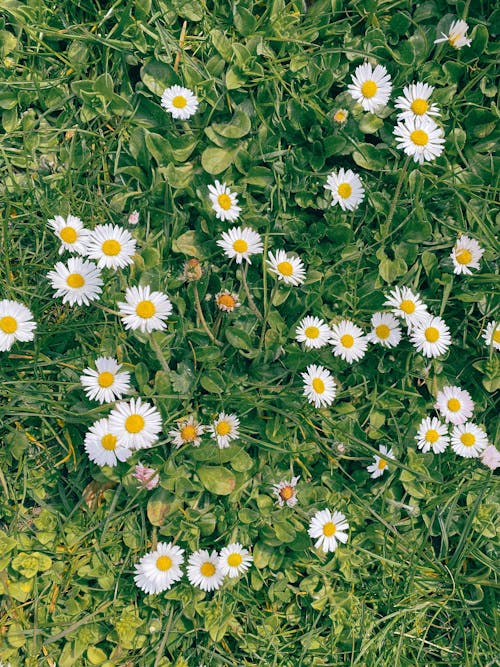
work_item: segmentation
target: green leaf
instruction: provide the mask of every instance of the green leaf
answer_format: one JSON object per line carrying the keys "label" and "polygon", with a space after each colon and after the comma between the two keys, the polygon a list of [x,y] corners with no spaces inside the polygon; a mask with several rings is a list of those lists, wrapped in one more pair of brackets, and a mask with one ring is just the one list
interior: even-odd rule
{"label": "green leaf", "polygon": [[87,657],[89,661],[92,665],[100,665],[107,660],[107,656],[105,652],[101,649],[94,646],[92,646],[87,649]]}
{"label": "green leaf", "polygon": [[381,260],[379,267],[379,273],[383,280],[389,284],[392,284],[399,276],[404,275],[407,271],[407,267],[406,263],[402,260],[398,259],[392,260],[386,258]]}
{"label": "green leaf", "polygon": [[203,257],[203,253],[201,247],[196,238],[196,232],[193,230],[189,230],[177,238],[172,241],[172,250],[178,253],[182,253],[190,257],[194,257],[199,259]]}
{"label": "green leaf", "polygon": [[49,569],[52,565],[52,561],[50,557],[40,552],[34,551],[29,553],[25,552],[20,552],[13,560],[11,565],[13,569],[19,572],[27,578],[34,577],[39,572],[43,572]]}
{"label": "green leaf", "polygon": [[210,393],[222,393],[225,388],[225,384],[224,379],[220,371],[215,369],[213,370],[209,370],[202,374],[200,381],[200,383],[204,389]]}
{"label": "green leaf", "polygon": [[215,48],[226,62],[230,62],[232,58],[233,54],[231,42],[220,30],[216,29],[212,29],[209,34],[213,44]]}
{"label": "green leaf", "polygon": [[217,495],[228,495],[234,490],[236,483],[236,479],[233,473],[229,470],[221,466],[202,466],[197,471],[199,478],[203,485],[208,491]]}
{"label": "green leaf", "polygon": [[251,128],[251,122],[249,117],[245,112],[237,110],[228,124],[216,123],[212,124],[212,128],[220,135],[226,138],[233,139],[241,138],[249,133]]}
{"label": "green leaf", "polygon": [[171,506],[170,495],[164,488],[158,488],[148,500],[147,509],[147,515],[151,524],[159,527],[164,525],[165,516],[167,515]]}
{"label": "green leaf", "polygon": [[371,144],[364,143],[359,145],[357,149],[353,152],[352,156],[357,165],[368,170],[381,170],[386,167],[386,158],[381,151]]}
{"label": "green leaf", "polygon": [[347,144],[347,140],[343,137],[335,135],[328,136],[324,140],[324,151],[327,158],[337,154],[341,154],[344,150]]}
{"label": "green leaf", "polygon": [[178,78],[172,67],[165,63],[153,60],[145,64],[141,70],[141,76],[142,80],[149,90],[156,95],[161,97],[165,89],[178,82]]}
{"label": "green leaf", "polygon": [[383,119],[376,116],[370,113],[366,113],[361,119],[359,123],[359,127],[362,132],[366,134],[372,134],[382,127],[384,123]]}
{"label": "green leaf", "polygon": [[204,170],[213,175],[217,175],[227,169],[234,160],[234,152],[226,149],[214,147],[208,147],[203,152],[201,158],[201,163]]}
{"label": "green leaf", "polygon": [[250,337],[247,332],[242,329],[233,326],[226,329],[225,334],[226,338],[231,346],[238,349],[242,349],[248,351],[253,350],[253,345]]}

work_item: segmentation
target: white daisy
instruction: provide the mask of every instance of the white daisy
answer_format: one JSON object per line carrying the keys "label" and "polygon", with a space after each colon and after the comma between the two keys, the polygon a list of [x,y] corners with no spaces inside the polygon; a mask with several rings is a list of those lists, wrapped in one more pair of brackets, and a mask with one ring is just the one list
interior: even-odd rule
{"label": "white daisy", "polygon": [[220,220],[233,222],[238,219],[242,208],[238,206],[238,200],[237,195],[230,190],[225,183],[220,183],[217,179],[214,185],[209,185],[208,187],[210,200],[212,204],[212,207],[216,214],[216,218]]}
{"label": "white daisy", "polygon": [[283,508],[284,504],[290,507],[294,507],[297,502],[296,485],[300,478],[300,476],[293,477],[290,481],[283,480],[273,486],[273,493],[276,495],[279,506]]}
{"label": "white daisy", "polygon": [[336,111],[333,116],[333,120],[340,125],[342,125],[346,123],[349,115],[349,113],[347,109],[341,108]]}
{"label": "white daisy", "polygon": [[225,312],[231,312],[241,305],[238,294],[232,292],[226,289],[224,289],[215,295],[215,300],[217,307],[221,310]]}
{"label": "white daisy", "polygon": [[302,260],[298,257],[289,256],[284,250],[277,250],[274,256],[270,250],[268,254],[269,259],[266,261],[269,266],[269,270],[276,275],[278,279],[288,285],[292,285],[296,286],[303,283],[305,279],[305,270]]}
{"label": "white daisy", "polygon": [[6,351],[10,350],[16,340],[23,342],[27,342],[34,339],[34,332],[36,328],[36,323],[33,319],[33,315],[29,309],[21,303],[11,300],[0,300],[0,351]]}
{"label": "white daisy", "polygon": [[345,544],[348,539],[348,532],[349,525],[344,514],[340,512],[336,511],[332,513],[328,508],[317,512],[312,518],[309,526],[308,533],[311,538],[316,539],[315,548],[320,548],[326,553],[335,551],[339,542]]}
{"label": "white daisy", "polygon": [[172,440],[173,444],[178,448],[185,444],[190,444],[197,447],[201,444],[201,437],[205,431],[205,427],[199,423],[192,414],[188,419],[179,420],[177,423],[177,428],[169,431],[168,435]]}
{"label": "white daisy", "polygon": [[493,471],[500,467],[500,453],[494,445],[489,445],[481,454],[481,461],[484,465],[488,467]]}
{"label": "white daisy", "polygon": [[474,403],[468,391],[456,386],[444,386],[442,390],[438,392],[434,407],[442,416],[446,422],[454,424],[461,424],[465,422],[472,416],[474,409]]}
{"label": "white daisy", "polygon": [[123,323],[126,329],[138,329],[144,333],[150,333],[155,330],[166,329],[166,325],[165,320],[169,317],[173,310],[172,305],[167,295],[158,291],[151,291],[150,285],[144,286],[136,286],[127,288],[125,297],[126,301],[117,303]]}
{"label": "white daisy", "polygon": [[356,209],[364,198],[365,191],[358,175],[351,170],[345,170],[342,168],[337,172],[333,172],[327,176],[327,182],[324,186],[325,189],[331,192],[332,197],[331,206],[339,204],[342,209],[352,211]]}
{"label": "white daisy", "polygon": [[378,108],[386,105],[390,97],[392,88],[391,79],[385,67],[381,65],[376,65],[374,69],[370,63],[365,63],[357,67],[352,78],[352,83],[348,86],[348,90],[351,96],[362,106],[365,111],[375,113]]}
{"label": "white daisy", "polygon": [[349,363],[360,360],[365,354],[367,349],[368,343],[367,337],[363,333],[362,329],[349,320],[343,320],[337,324],[332,325],[331,330],[330,344],[332,345],[334,355],[340,357]]}
{"label": "white daisy", "polygon": [[99,225],[91,232],[88,240],[87,253],[89,258],[98,260],[98,268],[110,268],[114,269],[121,268],[133,263],[132,258],[136,251],[136,241],[132,235],[126,230],[116,225],[109,224]]}
{"label": "white daisy", "polygon": [[91,461],[100,466],[116,466],[118,461],[125,461],[133,454],[130,449],[119,444],[117,436],[111,432],[108,418],[104,418],[95,422],[90,428],[85,436],[84,447]]}
{"label": "white daisy", "polygon": [[377,312],[372,315],[371,319],[372,331],[367,334],[367,339],[373,343],[378,343],[384,347],[391,348],[397,346],[401,340],[402,334],[398,320],[390,313]]}
{"label": "white daisy", "polygon": [[57,262],[53,270],[46,274],[55,290],[54,298],[63,296],[63,303],[87,305],[92,301],[97,300],[102,291],[101,287],[103,283],[99,270],[94,263],[77,257],[69,259],[66,265],[61,262]]}
{"label": "white daisy", "polygon": [[500,350],[500,324],[495,321],[489,322],[483,335],[485,343],[488,347],[493,346],[494,349]]}
{"label": "white daisy", "polygon": [[216,242],[222,248],[229,259],[235,258],[237,264],[241,264],[244,259],[251,265],[250,255],[263,253],[263,243],[260,235],[251,228],[245,228],[235,227],[226,232],[222,232],[222,239]]}
{"label": "white daisy", "polygon": [[460,49],[464,46],[470,46],[472,40],[466,37],[469,26],[464,20],[457,20],[452,23],[447,34],[441,33],[442,37],[434,40],[434,43],[438,43],[447,42],[456,49]]}
{"label": "white daisy", "polygon": [[96,371],[90,368],[85,368],[81,377],[80,375],[80,381],[85,390],[87,397],[91,400],[95,400],[101,403],[109,403],[113,402],[117,399],[121,399],[123,395],[129,392],[130,388],[130,373],[125,371],[119,372],[122,366],[115,358],[100,357],[95,360]]}
{"label": "white daisy", "polygon": [[206,550],[198,550],[190,555],[188,560],[187,575],[191,584],[205,591],[211,591],[219,589],[223,582],[224,576],[220,568],[218,552],[214,550],[211,554]]}
{"label": "white daisy", "polygon": [[484,251],[476,240],[465,235],[463,235],[458,238],[450,256],[453,262],[455,274],[472,274],[471,268],[478,269],[480,268],[480,261]]}
{"label": "white daisy", "polygon": [[141,398],[136,399],[132,398],[129,403],[123,402],[117,403],[115,407],[111,412],[109,416],[109,422],[111,430],[118,436],[118,440],[120,445],[134,449],[142,449],[151,447],[158,439],[158,434],[162,429],[162,421],[161,416],[157,409],[147,402],[142,403]]}
{"label": "white daisy", "polygon": [[423,320],[427,319],[427,305],[423,303],[418,293],[416,294],[406,287],[395,287],[386,297],[385,305],[392,307],[392,312],[397,316],[403,318],[408,327],[412,327]]}
{"label": "white daisy", "polygon": [[419,118],[431,116],[439,116],[440,112],[437,106],[428,102],[429,98],[434,90],[434,87],[422,82],[417,82],[404,87],[403,91],[403,95],[395,99],[395,107],[403,110],[398,113],[398,120],[405,120],[408,118]]}
{"label": "white daisy", "polygon": [[325,367],[312,364],[307,367],[307,372],[301,373],[304,384],[304,389],[303,393],[307,398],[310,403],[314,404],[316,408],[331,405],[335,397],[337,389],[335,381],[330,372]]}
{"label": "white daisy", "polygon": [[369,465],[366,470],[370,473],[370,477],[374,479],[382,476],[387,468],[388,464],[388,459],[395,459],[392,449],[388,449],[383,445],[379,445],[379,451],[382,456],[374,455],[374,463]]}
{"label": "white daisy", "polygon": [[58,215],[53,219],[49,219],[48,224],[52,229],[61,242],[59,249],[59,254],[62,254],[65,250],[82,255],[86,255],[88,236],[89,238],[89,230],[85,229],[81,220],[77,216],[69,215],[66,220],[62,216]]}
{"label": "white daisy", "polygon": [[487,434],[482,429],[472,422],[467,422],[463,424],[458,424],[453,427],[451,434],[451,446],[454,452],[459,455],[466,458],[474,458],[479,457],[481,453],[488,445],[488,441]]}
{"label": "white daisy", "polygon": [[171,588],[172,584],[181,579],[182,575],[181,565],[183,564],[183,556],[184,550],[170,543],[159,542],[155,551],[150,552],[141,558],[139,562],[135,567],[135,574],[134,578],[135,584],[147,594],[153,594],[162,592]]}
{"label": "white daisy", "polygon": [[328,343],[331,333],[329,326],[321,319],[317,317],[307,316],[300,321],[296,329],[296,333],[295,337],[298,342],[303,342],[308,349],[318,349],[324,346]]}
{"label": "white daisy", "polygon": [[417,324],[410,333],[410,339],[417,351],[430,358],[434,358],[445,354],[451,344],[451,337],[448,327],[442,318],[433,316],[429,314],[427,319]]}
{"label": "white daisy", "polygon": [[248,550],[239,543],[232,543],[225,547],[221,550],[219,558],[219,566],[224,576],[229,576],[230,578],[234,578],[243,573],[249,568],[253,560],[253,558]]}
{"label": "white daisy", "polygon": [[170,113],[174,119],[186,120],[196,113],[199,103],[197,98],[191,90],[178,85],[174,85],[164,90],[161,99],[161,105],[166,111]]}
{"label": "white daisy", "polygon": [[397,149],[403,149],[406,155],[413,157],[414,162],[422,164],[426,161],[431,161],[443,153],[445,140],[443,130],[429,117],[424,116],[412,118],[408,116],[404,122],[399,121],[394,130],[394,134],[398,142]]}
{"label": "white daisy", "polygon": [[230,441],[239,438],[239,429],[240,421],[237,415],[221,412],[210,427],[208,427],[211,437],[216,440],[220,449],[230,447]]}
{"label": "white daisy", "polygon": [[443,453],[449,444],[448,431],[447,427],[434,417],[430,418],[428,417],[423,419],[419,426],[417,434],[415,438],[417,441],[417,446],[425,453],[431,449],[436,454]]}

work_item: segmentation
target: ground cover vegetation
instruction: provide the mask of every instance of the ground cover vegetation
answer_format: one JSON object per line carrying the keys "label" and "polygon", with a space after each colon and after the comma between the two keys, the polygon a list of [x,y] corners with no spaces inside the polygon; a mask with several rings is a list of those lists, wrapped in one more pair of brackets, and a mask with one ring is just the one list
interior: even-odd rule
{"label": "ground cover vegetation", "polygon": [[500,329],[498,286],[496,39],[500,14],[494,3],[390,0],[269,1],[133,0],[64,2],[0,0],[0,30],[0,226],[0,664],[16,666],[223,667],[227,666],[446,665],[480,667],[497,664],[498,513],[498,408]]}

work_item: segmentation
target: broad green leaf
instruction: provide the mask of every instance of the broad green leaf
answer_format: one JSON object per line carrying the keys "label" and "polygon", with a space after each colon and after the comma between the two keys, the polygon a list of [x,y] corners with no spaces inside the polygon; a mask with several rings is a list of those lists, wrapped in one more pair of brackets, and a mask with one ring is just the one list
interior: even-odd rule
{"label": "broad green leaf", "polygon": [[229,327],[225,330],[225,335],[228,341],[232,347],[249,351],[253,348],[253,345],[250,337],[246,331],[237,327],[233,326]]}
{"label": "broad green leaf", "polygon": [[226,149],[214,147],[208,147],[202,152],[201,161],[202,166],[209,174],[216,175],[226,170],[232,162],[234,158],[234,152]]}
{"label": "broad green leaf", "polygon": [[169,512],[171,504],[171,495],[164,488],[158,488],[149,499],[147,506],[147,515],[149,520],[152,525],[160,527],[164,524],[165,517]]}
{"label": "broad green leaf", "polygon": [[359,145],[357,149],[353,152],[352,156],[357,165],[368,170],[380,170],[387,166],[386,156],[381,151],[371,144],[364,143]]}
{"label": "broad green leaf", "polygon": [[230,122],[226,124],[222,123],[215,123],[211,126],[218,134],[226,138],[233,139],[240,138],[248,134],[251,128],[251,122],[249,117],[245,112],[237,110]]}
{"label": "broad green leaf", "polygon": [[221,466],[203,466],[197,469],[200,480],[205,488],[211,493],[218,495],[228,495],[234,490],[236,483],[236,479],[233,473],[228,469]]}
{"label": "broad green leaf", "polygon": [[221,393],[224,391],[225,385],[224,379],[220,371],[213,369],[203,373],[200,380],[200,383],[205,390],[211,393]]}

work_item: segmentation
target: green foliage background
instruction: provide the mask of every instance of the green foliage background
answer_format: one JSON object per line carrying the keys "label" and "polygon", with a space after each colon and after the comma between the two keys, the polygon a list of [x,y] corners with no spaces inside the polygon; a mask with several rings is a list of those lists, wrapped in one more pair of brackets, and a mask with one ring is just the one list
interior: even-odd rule
{"label": "green foliage background", "polygon": [[[485,346],[480,333],[498,313],[498,229],[495,225],[497,110],[495,69],[499,10],[487,1],[319,0],[306,10],[298,1],[117,0],[113,3],[0,0],[1,296],[27,303],[39,324],[35,341],[3,354],[0,367],[1,601],[0,658],[15,666],[84,666],[369,665],[449,665],[479,667],[497,664],[495,646],[499,498],[497,480],[480,463],[457,458],[450,450],[438,457],[417,453],[414,438],[417,424],[430,410],[438,387],[458,383],[470,391],[476,403],[475,418],[498,443],[499,356]],[[161,470],[161,486],[151,493],[138,490],[131,474],[137,455],[116,469],[99,469],[88,461],[81,442],[89,425],[109,410],[86,402],[78,377],[98,354],[116,356],[131,370],[138,396],[155,401],[167,427],[194,409],[205,424],[221,409],[241,415],[243,437],[226,451],[209,443],[175,452],[165,438],[140,458]],[[304,315],[351,319],[365,328],[393,284],[412,285],[451,328],[453,344],[446,359],[428,362],[405,341],[395,350],[370,349],[363,361],[348,368],[327,349],[305,354],[294,340],[295,326]],[[46,227],[47,218],[72,212],[87,223],[124,222],[132,209],[140,210],[138,258],[129,272],[107,273],[102,301],[87,308],[69,308],[54,300],[46,274],[58,258],[56,241]],[[385,118],[359,112],[346,92],[352,70],[368,56],[388,68],[396,91],[417,79],[433,84],[447,141],[445,152],[435,163],[417,167],[394,148],[394,111]],[[303,258],[309,276],[303,288],[274,287],[258,259],[250,266],[247,280],[266,321],[263,327],[245,303],[233,316],[221,318],[210,299],[222,286],[240,291],[241,271],[227,262],[215,242],[228,226],[214,219],[206,189],[218,177],[239,193],[243,222],[262,233],[267,247],[294,250]],[[219,548],[234,538],[253,548],[254,565],[247,576],[208,596],[183,581],[161,596],[146,597],[133,585],[133,564],[160,538],[188,549]],[[127,285],[140,281],[168,293],[175,307],[167,330],[148,337],[125,332],[114,311]],[[305,530],[313,513],[325,506],[345,512],[350,524],[350,541],[327,558],[315,552]],[[323,188],[328,173],[339,165],[359,172],[367,192],[366,201],[352,215],[330,207]],[[317,411],[303,399],[300,374],[310,362],[331,368],[340,385],[333,408]],[[158,104],[163,89],[175,83],[194,89],[202,104],[190,122],[173,121]],[[449,254],[459,232],[471,233],[486,250],[480,272],[454,277]],[[184,262],[193,255],[203,261],[204,275],[198,286],[206,319],[221,345],[212,344],[196,317],[193,287],[180,279]],[[461,50],[432,45],[436,35],[456,17],[468,20],[473,44]],[[297,508],[277,508],[270,486],[293,473],[302,477]],[[365,470],[380,443],[393,446],[397,460],[382,480],[374,483]],[[341,106],[350,110],[346,128],[335,126],[331,116]],[[183,23],[187,28],[177,73],[174,68]]]}

